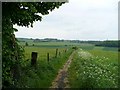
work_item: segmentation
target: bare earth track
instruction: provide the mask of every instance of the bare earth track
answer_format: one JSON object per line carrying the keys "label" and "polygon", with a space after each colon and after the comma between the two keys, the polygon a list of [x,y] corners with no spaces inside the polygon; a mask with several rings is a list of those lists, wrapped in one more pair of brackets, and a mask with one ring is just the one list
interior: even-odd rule
{"label": "bare earth track", "polygon": [[52,82],[52,86],[49,88],[69,88],[69,84],[67,83],[69,83],[67,77],[67,72],[70,65],[72,61],[74,53],[76,52],[74,51],[70,56],[66,63],[64,64],[63,68],[59,70],[58,74],[54,81]]}

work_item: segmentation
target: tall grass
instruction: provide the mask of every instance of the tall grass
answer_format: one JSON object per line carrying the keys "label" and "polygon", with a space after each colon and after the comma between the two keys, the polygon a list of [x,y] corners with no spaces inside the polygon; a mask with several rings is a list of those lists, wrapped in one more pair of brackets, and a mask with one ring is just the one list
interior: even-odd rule
{"label": "tall grass", "polygon": [[[101,57],[93,56],[93,55],[88,58],[85,58],[85,56],[81,55],[80,52],[82,53],[84,51],[80,50],[79,50],[77,54],[76,55],[75,57],[74,55],[74,59],[69,69],[69,78],[70,86],[73,88],[117,88],[118,86],[118,63],[111,62],[111,59],[108,57]],[[85,55],[85,50],[84,53]]]}

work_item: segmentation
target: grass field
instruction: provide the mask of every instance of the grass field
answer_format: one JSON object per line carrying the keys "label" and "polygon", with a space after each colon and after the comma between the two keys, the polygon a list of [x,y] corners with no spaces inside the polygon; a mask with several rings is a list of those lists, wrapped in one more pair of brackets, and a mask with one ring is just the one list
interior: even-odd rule
{"label": "grass field", "polygon": [[[24,47],[25,51],[25,60],[23,61],[22,76],[20,80],[19,81],[18,87],[31,88],[49,88],[51,86],[52,82],[56,76],[58,71],[59,71],[60,67],[61,69],[62,67],[72,52],[72,49],[70,48],[58,47],[60,48],[56,47],[52,47],[48,45],[47,47],[30,46],[26,46]],[[38,54],[37,63],[37,67],[31,67],[31,53],[33,52],[37,52]],[[47,57],[47,53],[49,53],[50,57],[50,60],[48,64]],[[55,57],[56,55],[56,48],[58,48],[58,53],[57,57]],[[66,52],[64,51],[67,50]],[[60,55],[59,53],[60,51]]]}
{"label": "grass field", "polygon": [[[57,75],[60,68],[62,68],[65,63],[68,59],[73,50],[72,48],[73,46],[77,46],[78,48],[75,55],[71,65],[68,71],[68,77],[69,83],[72,88],[81,88],[85,87],[96,88],[117,88],[118,86],[118,53],[117,48],[103,47],[97,47],[91,44],[76,43],[64,42],[45,42],[33,43],[30,39],[28,42],[28,46],[25,46],[25,42],[20,42],[19,44],[24,47],[25,51],[25,60],[23,61],[22,72],[22,76],[19,82],[18,86],[22,87],[31,88],[47,88],[51,86],[52,82],[55,78]],[[35,68],[30,66],[31,58],[31,53],[33,52],[38,52],[37,65],[37,67]],[[50,55],[50,61],[48,64],[47,59],[47,53],[51,54]],[[57,58],[55,57],[57,47],[58,49],[58,54]],[[67,52],[64,51],[67,50]],[[60,51],[60,56],[59,54]],[[33,45],[34,43],[34,47]]]}
{"label": "grass field", "polygon": [[24,42],[19,42],[20,45],[25,45],[26,41],[29,45],[30,46],[32,46],[34,44],[36,46],[44,46],[42,47],[46,46],[50,46],[48,47],[53,46],[68,46],[79,45],[79,43],[74,43],[65,41],[63,42],[53,42],[55,41],[47,42],[33,42],[33,40],[27,40]]}
{"label": "grass field", "polygon": [[[38,60],[44,60],[44,61],[47,61],[47,53],[49,53],[50,56],[50,59],[56,56],[56,48],[49,48],[48,46],[46,49],[45,47],[25,47],[25,56],[26,56],[26,59],[30,59],[31,58],[31,54],[32,52],[38,52]],[[58,54],[59,54],[59,51],[62,56],[65,52],[66,49],[68,50],[67,48],[60,48],[58,49]],[[58,55],[58,56],[60,56]]]}

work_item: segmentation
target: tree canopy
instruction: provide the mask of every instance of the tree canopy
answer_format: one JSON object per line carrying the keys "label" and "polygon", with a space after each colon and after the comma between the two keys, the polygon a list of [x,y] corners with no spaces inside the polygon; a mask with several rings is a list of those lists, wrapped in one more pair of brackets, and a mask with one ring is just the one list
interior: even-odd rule
{"label": "tree canopy", "polygon": [[19,2],[21,3],[16,2],[12,3],[14,2],[9,3],[11,2],[7,3],[3,3],[2,7],[3,9],[3,13],[2,11],[3,15],[3,18],[8,17],[9,17],[9,20],[10,18],[12,24],[16,24],[20,26],[26,26],[31,25],[32,27],[33,22],[36,21],[40,20],[41,22],[42,16],[39,16],[38,13],[43,14],[41,15],[45,15],[50,14],[48,13],[56,8],[60,8],[58,7],[60,6],[65,2],[28,2],[30,3],[26,2]]}

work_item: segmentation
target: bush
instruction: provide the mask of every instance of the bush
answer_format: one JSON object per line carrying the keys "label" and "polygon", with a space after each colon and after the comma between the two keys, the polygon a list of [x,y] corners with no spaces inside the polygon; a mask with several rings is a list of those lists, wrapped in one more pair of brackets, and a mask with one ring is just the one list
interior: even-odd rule
{"label": "bush", "polygon": [[79,48],[75,46],[73,47],[72,48],[72,49],[77,50]]}

